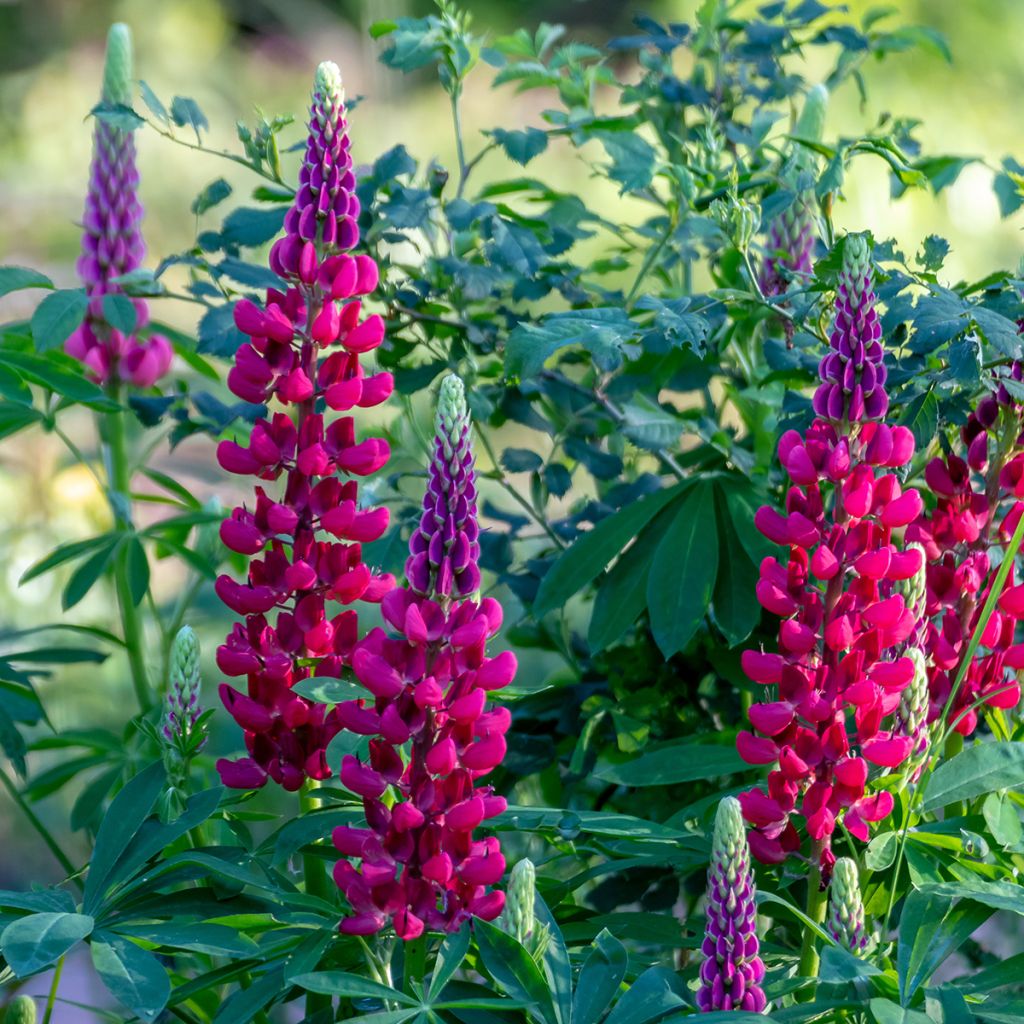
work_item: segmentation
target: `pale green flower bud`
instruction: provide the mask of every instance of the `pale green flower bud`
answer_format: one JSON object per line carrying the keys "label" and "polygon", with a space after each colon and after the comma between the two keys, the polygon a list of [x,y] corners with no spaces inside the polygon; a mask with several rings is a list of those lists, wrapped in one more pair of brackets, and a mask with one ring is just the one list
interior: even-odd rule
{"label": "pale green flower bud", "polygon": [[840,946],[852,953],[859,954],[867,950],[870,943],[865,924],[865,912],[859,885],[859,879],[855,861],[844,857],[836,860],[829,891],[829,910],[826,928]]}
{"label": "pale green flower bud", "polygon": [[124,23],[115,23],[109,28],[105,57],[102,97],[103,103],[132,106],[133,80],[132,42],[130,29]]}

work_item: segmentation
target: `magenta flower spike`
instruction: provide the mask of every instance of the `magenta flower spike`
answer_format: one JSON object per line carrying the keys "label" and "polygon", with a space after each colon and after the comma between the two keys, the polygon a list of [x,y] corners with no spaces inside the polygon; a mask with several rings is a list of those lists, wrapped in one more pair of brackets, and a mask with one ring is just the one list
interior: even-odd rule
{"label": "magenta flower spike", "polygon": [[[254,505],[237,507],[221,527],[221,540],[232,550],[252,557],[246,581],[240,583],[225,575],[216,580],[216,591],[227,606],[244,617],[217,652],[217,664],[226,675],[247,678],[246,693],[221,685],[222,701],[244,730],[249,757],[217,763],[224,784],[241,789],[262,786],[268,777],[290,790],[331,775],[324,752],[342,725],[338,713],[293,692],[294,684],[311,675],[339,676],[350,661],[359,635],[356,610],[333,611],[330,603],[379,602],[395,583],[392,576],[373,572],[362,560],[362,544],[378,539],[388,527],[388,509],[360,507],[357,480],[378,471],[389,459],[389,444],[378,437],[357,441],[353,409],[379,406],[394,390],[390,373],[364,374],[360,359],[384,340],[384,324],[380,315],[362,316],[361,298],[377,288],[378,270],[371,257],[344,252],[358,241],[356,200],[340,73],[329,61],[318,66],[312,100],[308,143],[297,196],[285,219],[286,235],[273,246],[269,262],[286,283],[285,291],[269,290],[263,307],[244,299],[235,306],[235,324],[250,340],[239,348],[227,384],[243,400],[262,403],[276,398],[283,410],[255,423],[247,446],[225,439],[217,449],[218,461],[226,471],[258,478]],[[323,407],[343,414],[328,422]]]}
{"label": "magenta flower spike", "polygon": [[461,379],[452,373],[442,383],[436,413],[434,450],[420,523],[414,531],[410,543],[410,554],[405,571],[411,589],[419,595],[437,599],[472,596],[480,587],[478,560],[480,551],[470,420]]}
{"label": "magenta flower spike", "polygon": [[702,949],[705,959],[700,970],[700,987],[697,993],[697,1005],[701,1012],[740,1010],[755,1013],[765,1012],[767,1001],[761,985],[765,974],[764,964],[760,957],[757,933],[756,891],[740,803],[733,797],[725,797],[718,805],[713,833],[711,862],[709,867],[706,909],[707,924]]}
{"label": "magenta flower spike", "polygon": [[[174,353],[166,336],[155,334],[144,340],[135,334],[126,335],[106,322],[102,298],[124,291],[115,280],[139,267],[146,251],[140,228],[144,209],[137,195],[139,182],[133,134],[97,115],[94,133],[94,149],[83,221],[82,253],[76,268],[90,300],[86,319],[66,341],[66,352],[84,364],[99,383],[122,380],[142,389],[154,385],[169,369]],[[102,100],[104,107],[132,106],[132,51],[130,30],[120,22],[109,29],[105,61]],[[137,331],[148,323],[148,305],[143,299],[133,299]]]}
{"label": "magenta flower spike", "polygon": [[[496,837],[474,838],[474,829],[506,808],[505,800],[479,781],[497,767],[505,755],[510,716],[507,707],[487,708],[488,695],[513,681],[517,661],[510,651],[488,657],[485,646],[501,627],[502,609],[496,600],[455,597],[451,592],[477,590],[479,582],[473,538],[468,559],[451,555],[460,537],[476,527],[469,428],[461,381],[451,376],[442,384],[437,447],[429,484],[424,527],[445,540],[416,586],[392,590],[382,601],[382,613],[393,635],[376,628],[357,647],[350,664],[369,696],[338,705],[341,726],[370,737],[368,762],[346,756],[341,769],[341,783],[363,799],[367,828],[339,827],[332,838],[346,859],[335,866],[334,877],[353,909],[339,927],[348,934],[374,934],[390,922],[400,938],[411,941],[427,931],[453,931],[473,915],[491,921],[502,912],[505,894],[487,888],[501,879],[506,864]],[[430,552],[432,541],[418,552],[415,537],[410,567],[416,573],[417,555]],[[452,571],[445,576],[446,558]]]}
{"label": "magenta flower spike", "polygon": [[850,235],[846,238],[836,304],[834,326],[830,341],[831,352],[822,359],[819,368],[821,383],[813,396],[816,415],[837,422],[852,422],[883,418],[888,408],[888,398],[884,387],[887,375],[883,354],[881,325],[875,306],[869,244],[863,235]]}

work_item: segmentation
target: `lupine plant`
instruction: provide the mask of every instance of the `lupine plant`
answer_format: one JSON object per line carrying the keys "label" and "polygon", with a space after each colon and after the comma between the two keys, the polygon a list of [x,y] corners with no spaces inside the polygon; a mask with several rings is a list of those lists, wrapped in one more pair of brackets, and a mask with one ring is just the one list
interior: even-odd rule
{"label": "lupine plant", "polygon": [[[828,105],[886,75],[884,60],[913,46],[949,60],[942,38],[880,9],[859,20],[818,3],[707,0],[688,24],[637,16],[634,31],[597,47],[568,39],[556,24],[495,37],[443,0],[431,14],[372,25],[382,64],[436,92],[451,117],[451,168],[424,138],[379,152],[371,90],[326,61],[313,67],[309,110],[237,122],[237,149],[213,148],[198,100],[158,97],[132,67],[129,28],[111,28],[99,101],[89,112],[95,150],[87,183],[77,287],[63,288],[30,267],[0,267],[0,293],[44,291],[31,316],[0,327],[0,436],[8,446],[31,434],[96,483],[99,526],[25,566],[21,579],[60,600],[65,617],[0,634],[0,774],[15,834],[41,851],[31,887],[0,892],[0,995],[8,1021],[51,1020],[92,998],[72,986],[84,957],[106,988],[98,1018],[218,1024],[363,1020],[370,1024],[659,1024],[686,1019],[884,1024],[1021,1020],[1022,939],[1024,582],[1017,569],[1024,530],[1024,287],[1019,272],[985,267],[957,283],[943,270],[948,244],[929,234],[914,258],[852,215],[843,188],[851,163],[882,160],[894,194],[940,195],[972,158],[923,151],[914,118],[889,115],[852,136],[836,136]],[[141,205],[155,196],[134,163],[142,147],[223,168],[197,196],[161,196],[196,219],[195,241],[180,253],[145,254]],[[469,127],[465,93],[488,88],[531,122]],[[1011,159],[994,176],[1003,216],[1024,205]],[[194,487],[183,460],[204,448],[211,471]],[[94,698],[88,716],[65,696],[83,679]]]}

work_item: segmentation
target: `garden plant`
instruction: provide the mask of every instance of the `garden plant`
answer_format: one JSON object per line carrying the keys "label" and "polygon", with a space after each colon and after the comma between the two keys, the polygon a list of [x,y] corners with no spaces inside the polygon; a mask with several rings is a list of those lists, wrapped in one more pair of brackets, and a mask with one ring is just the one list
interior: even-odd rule
{"label": "garden plant", "polygon": [[[358,167],[350,143],[375,131],[349,94],[366,90],[329,59],[311,68],[308,109],[237,124],[237,149],[212,148],[202,107],[184,94],[160,99],[133,65],[130,28],[112,25],[95,107],[76,288],[28,267],[0,266],[0,294],[35,289],[42,298],[29,318],[0,326],[0,438],[44,431],[96,480],[108,506],[100,533],[58,544],[21,577],[58,579],[63,613],[43,628],[0,635],[0,774],[10,814],[61,874],[60,884],[0,892],[0,999],[9,1022],[55,1021],[84,998],[63,977],[65,962],[85,955],[110,995],[96,1019],[189,1022],[668,1024],[699,1013],[710,1021],[996,1024],[1024,1020],[1024,722],[1021,715],[1024,621],[1024,280],[1014,268],[955,283],[942,271],[949,244],[930,234],[912,256],[848,218],[843,185],[851,163],[881,162],[894,193],[941,194],[971,159],[921,150],[917,121],[894,113],[852,137],[830,128],[830,97],[867,88],[866,67],[918,46],[948,61],[942,38],[881,8],[857,21],[814,0],[704,0],[692,25],[636,17],[634,33],[594,48],[551,24],[494,37],[445,0],[432,15],[372,25],[387,73],[428,75],[449,100],[456,166],[399,146]],[[210,168],[211,184],[179,202],[198,227],[187,252],[147,254],[137,148],[176,146]],[[117,663],[135,705],[107,699],[103,728],[53,724],[54,672]],[[466,91],[536,93],[537,122],[464,132]],[[214,450],[219,482],[200,496],[168,470],[185,438]],[[535,173],[530,164],[558,146],[610,203]],[[1011,160],[994,179],[1004,217],[1024,203]],[[233,622],[209,658],[199,648],[217,600]],[[241,165],[252,178],[245,197],[216,175],[219,160]],[[72,793],[67,825],[54,830],[40,808]],[[193,309],[192,330],[166,322],[170,299]]]}

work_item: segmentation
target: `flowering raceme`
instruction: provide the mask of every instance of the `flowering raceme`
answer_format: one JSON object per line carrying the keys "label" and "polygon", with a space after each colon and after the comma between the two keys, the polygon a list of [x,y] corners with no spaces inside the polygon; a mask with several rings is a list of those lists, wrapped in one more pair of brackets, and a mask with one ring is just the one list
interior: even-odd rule
{"label": "flowering raceme", "polygon": [[701,1012],[740,1010],[755,1013],[764,1013],[767,1001],[761,985],[766,970],[758,952],[756,891],[740,803],[733,797],[724,797],[716,812],[708,877],[706,911],[707,923],[702,948],[705,959],[701,967],[697,1006]]}
{"label": "flowering raceme", "polygon": [[790,549],[786,564],[768,556],[761,564],[756,596],[765,609],[781,618],[778,653],[746,651],[741,661],[752,681],[779,688],[771,700],[753,705],[748,715],[756,732],[741,732],[737,747],[747,763],[773,765],[766,790],[755,789],[741,796],[744,814],[754,828],[749,839],[756,858],[777,863],[800,846],[792,815],[803,815],[824,880],[832,867],[831,837],[839,821],[858,839],[868,839],[868,823],[884,819],[894,806],[891,792],[867,790],[869,764],[894,769],[910,755],[914,741],[894,727],[903,691],[914,680],[914,661],[903,652],[920,624],[904,598],[902,582],[917,575],[924,559],[919,548],[902,549],[895,533],[919,517],[923,506],[917,490],[903,490],[893,470],[907,464],[913,455],[914,439],[907,429],[865,419],[867,410],[885,410],[884,400],[863,398],[880,388],[874,313],[865,240],[851,235],[846,242],[832,353],[822,363],[818,404],[831,415],[816,420],[803,435],[789,430],[780,440],[779,457],[792,482],[783,515],[766,506],[758,510],[754,522],[769,539]]}
{"label": "flowering raceme", "polygon": [[[134,334],[127,335],[107,323],[103,306],[103,297],[123,292],[116,279],[140,267],[145,251],[140,227],[144,209],[137,197],[138,181],[133,133],[97,115],[94,133],[94,150],[83,222],[82,254],[76,265],[90,302],[85,320],[65,342],[68,354],[82,361],[99,383],[123,380],[141,388],[152,386],[169,368],[174,353],[167,338],[156,333],[145,340]],[[130,30],[123,24],[114,24],[108,34],[101,105],[108,110],[116,106],[132,107],[132,54]],[[148,322],[148,305],[143,299],[132,299],[137,330]]]}
{"label": "flowering raceme", "polygon": [[[217,664],[226,675],[247,677],[247,695],[222,684],[222,701],[244,730],[249,757],[217,764],[225,785],[247,788],[263,785],[268,776],[291,791],[307,780],[328,777],[325,748],[341,727],[338,712],[293,693],[294,684],[311,674],[338,676],[351,657],[358,636],[356,612],[349,608],[331,617],[327,603],[379,602],[395,583],[391,576],[373,573],[362,559],[361,544],[378,539],[388,527],[387,509],[359,507],[357,479],[379,471],[391,454],[384,439],[357,440],[352,409],[374,407],[388,398],[394,386],[391,374],[365,375],[359,359],[383,341],[385,324],[379,315],[363,317],[360,298],[375,290],[379,274],[371,257],[345,252],[358,242],[358,212],[340,73],[332,62],[318,66],[312,100],[308,140],[295,201],[285,218],[285,236],[274,244],[269,261],[287,288],[268,291],[264,307],[245,299],[235,306],[235,324],[250,340],[239,349],[227,382],[237,396],[252,403],[276,399],[284,409],[254,423],[247,447],[228,440],[218,445],[218,461],[226,471],[282,484],[275,495],[257,485],[253,507],[237,507],[221,526],[221,539],[231,550],[253,556],[245,583],[221,575],[215,588],[227,607],[244,617],[217,652]],[[324,408],[345,414],[326,423]]]}
{"label": "flowering raceme", "polygon": [[469,427],[461,381],[451,376],[443,383],[436,425],[435,457],[430,468],[425,515],[410,543],[410,569],[416,585],[392,590],[382,600],[383,617],[395,635],[374,628],[357,646],[351,660],[353,672],[371,696],[341,703],[336,710],[343,727],[371,737],[367,764],[350,754],[343,759],[340,778],[346,787],[363,798],[367,828],[339,827],[333,833],[334,844],[343,856],[362,860],[358,868],[346,859],[337,863],[333,876],[353,909],[340,926],[348,934],[376,934],[390,919],[399,937],[411,941],[427,930],[454,931],[471,915],[491,921],[501,913],[505,894],[486,889],[503,877],[505,863],[497,838],[474,839],[473,829],[505,809],[506,800],[476,782],[496,767],[505,755],[510,716],[506,707],[486,709],[488,694],[512,682],[517,660],[509,651],[488,658],[485,646],[501,627],[502,609],[493,598],[478,600],[473,592],[479,582],[475,489]]}
{"label": "flowering raceme", "polygon": [[[996,574],[988,549],[1009,542],[1024,509],[1024,440],[1021,405],[1013,401],[1004,383],[993,394],[982,400],[960,431],[966,458],[952,454],[933,458],[924,471],[927,484],[936,497],[936,506],[912,525],[907,534],[922,544],[928,559],[926,605],[929,621],[924,642],[928,659],[929,721],[939,720],[950,700],[955,677]],[[1008,710],[1019,704],[1021,693],[1016,673],[1024,668],[1024,645],[1014,643],[1017,623],[1024,618],[1024,586],[1014,586],[1011,576],[982,635],[980,645],[949,708],[956,731],[968,737],[978,724],[977,702]],[[1010,378],[1018,383],[1022,376],[1020,363],[1012,365]]]}

